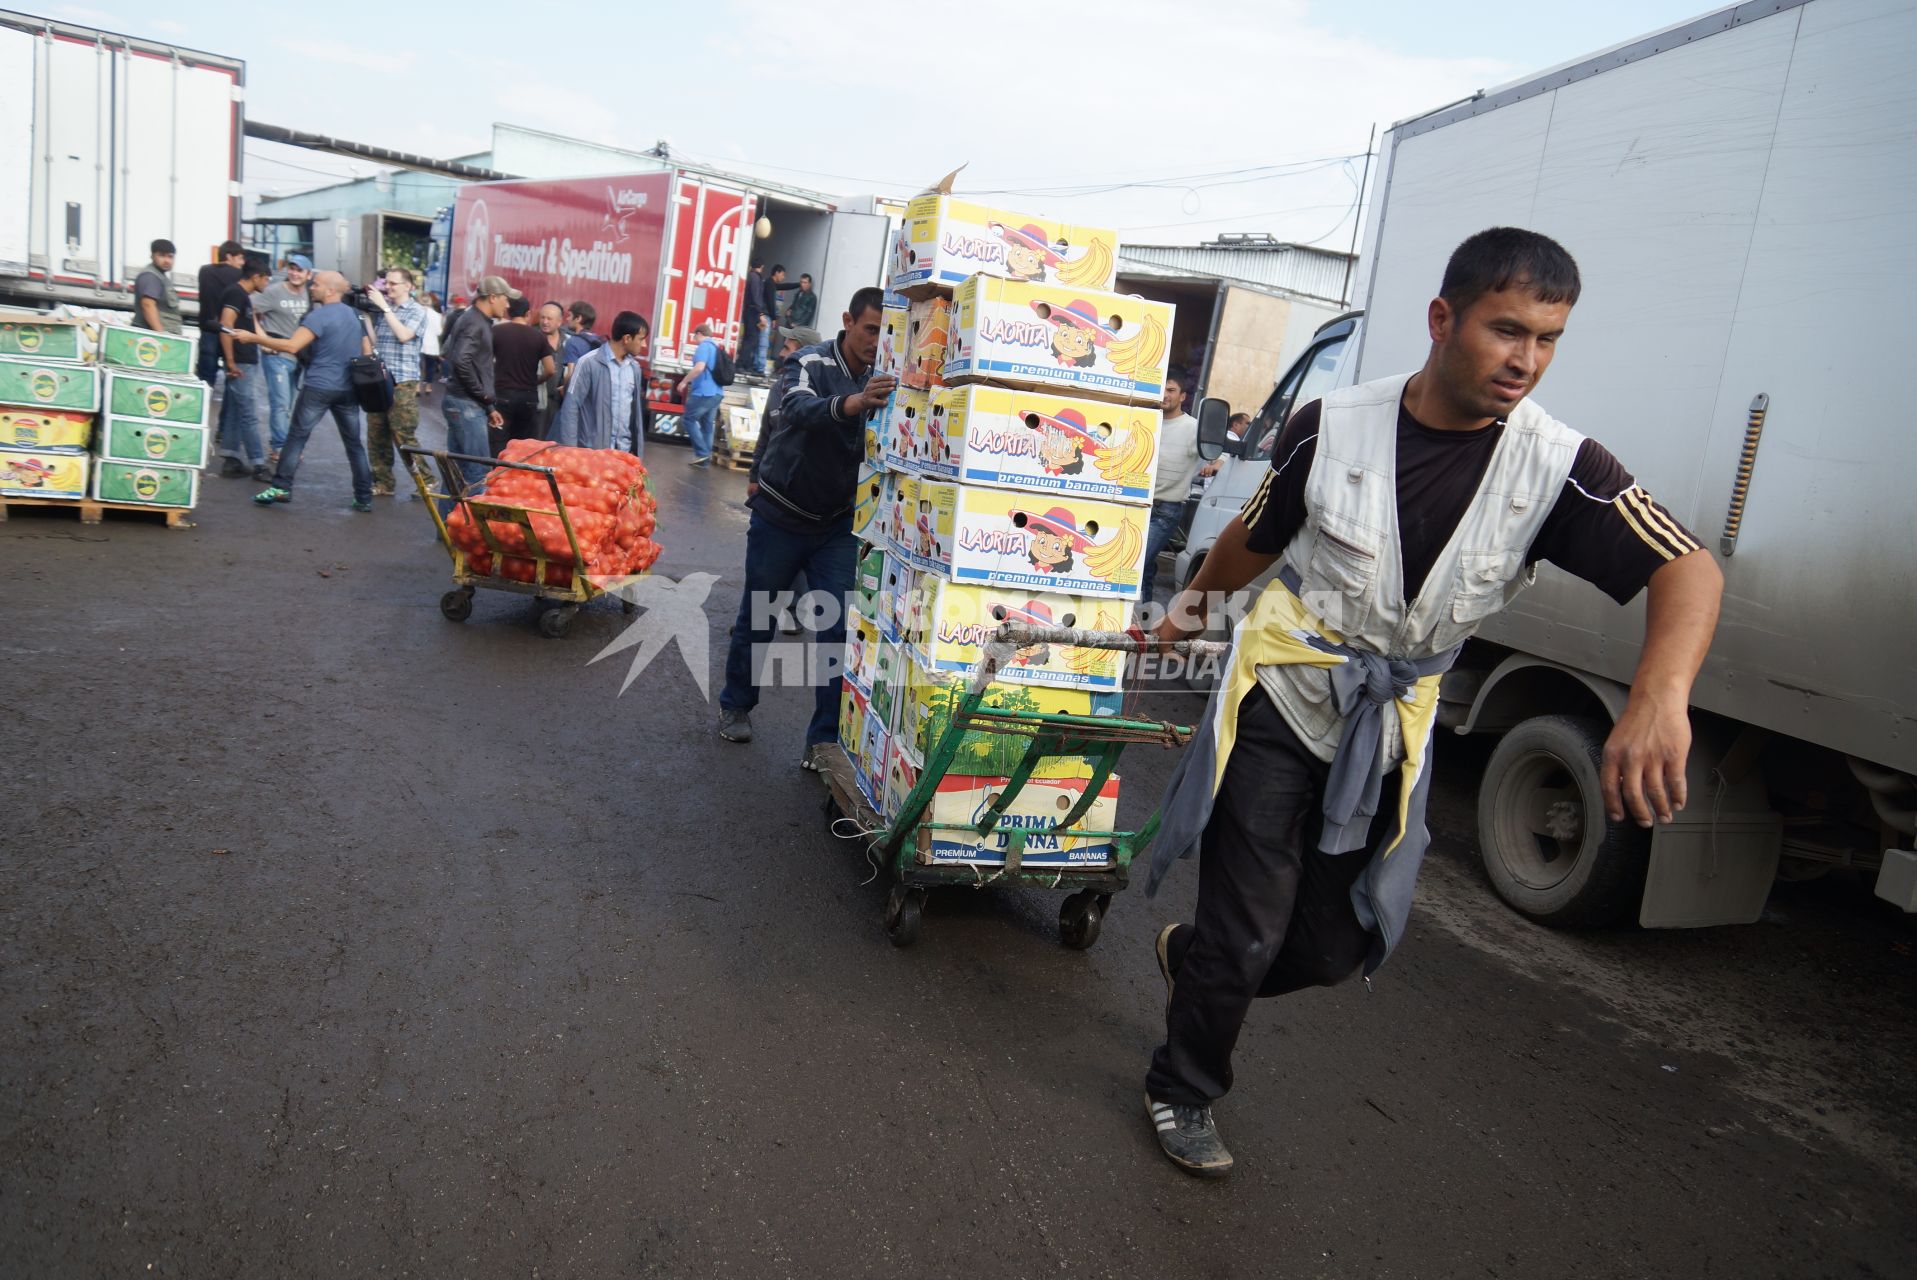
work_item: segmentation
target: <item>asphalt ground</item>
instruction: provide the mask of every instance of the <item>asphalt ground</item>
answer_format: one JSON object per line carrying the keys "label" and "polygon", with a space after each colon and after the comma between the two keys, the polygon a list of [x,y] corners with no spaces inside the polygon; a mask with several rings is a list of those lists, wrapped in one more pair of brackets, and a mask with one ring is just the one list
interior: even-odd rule
{"label": "asphalt ground", "polygon": [[[340,446],[318,436],[291,506],[254,510],[251,483],[210,479],[190,531],[123,516],[83,527],[69,511],[20,513],[0,528],[0,1026],[0,1271],[11,1277],[406,1276],[1897,1277],[1917,1274],[1917,1024],[1912,925],[1845,876],[1780,888],[1759,924],[1693,932],[1551,933],[1506,911],[1476,868],[1470,809],[1484,744],[1442,743],[1431,855],[1409,939],[1376,979],[1259,1005],[1239,1045],[1237,1089],[1216,1110],[1240,1167],[1222,1184],[1190,1180],[1161,1159],[1142,1113],[1141,1074],[1163,1027],[1153,933],[1189,910],[1196,869],[1181,868],[1157,900],[1121,894],[1091,952],[1058,944],[1055,893],[956,890],[933,896],[918,946],[895,950],[877,926],[883,893],[855,848],[825,832],[818,780],[796,768],[808,693],[769,692],[751,746],[726,745],[688,668],[660,659],[620,697],[626,656],[588,662],[625,624],[616,607],[588,608],[565,641],[540,637],[527,600],[484,592],[464,625],[439,616],[449,570],[421,503],[382,498],[371,516],[351,513]],[[666,576],[713,573],[705,667],[715,694],[744,546],[743,476],[689,471],[683,448],[654,445]],[[1142,819],[1171,768],[1168,753],[1128,754],[1121,818]],[[1170,688],[1140,694],[1141,710],[1189,721],[1198,699]]]}

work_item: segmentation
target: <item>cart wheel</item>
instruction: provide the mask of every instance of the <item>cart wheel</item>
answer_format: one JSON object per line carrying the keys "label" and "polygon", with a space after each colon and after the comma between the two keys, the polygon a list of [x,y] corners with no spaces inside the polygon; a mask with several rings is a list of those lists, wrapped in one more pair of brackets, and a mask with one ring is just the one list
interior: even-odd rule
{"label": "cart wheel", "polygon": [[883,925],[893,946],[910,947],[917,939],[922,919],[922,910],[925,894],[925,890],[909,888],[903,884],[895,884],[889,892]]}
{"label": "cart wheel", "polygon": [[565,638],[578,611],[577,605],[569,605],[547,611],[540,616],[538,625],[543,636],[556,639]]}
{"label": "cart wheel", "polygon": [[443,617],[454,622],[463,622],[470,617],[473,606],[473,591],[469,588],[450,591],[444,594],[439,602]]}
{"label": "cart wheel", "polygon": [[1059,914],[1062,940],[1066,946],[1078,950],[1086,950],[1094,944],[1099,934],[1105,906],[1109,904],[1109,895],[1100,895],[1088,889],[1068,896],[1061,905]]}

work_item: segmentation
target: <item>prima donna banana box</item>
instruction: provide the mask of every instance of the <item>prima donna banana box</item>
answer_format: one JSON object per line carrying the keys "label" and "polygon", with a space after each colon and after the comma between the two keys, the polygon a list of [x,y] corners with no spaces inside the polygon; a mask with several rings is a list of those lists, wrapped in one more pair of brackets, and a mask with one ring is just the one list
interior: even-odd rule
{"label": "prima donna banana box", "polygon": [[894,259],[890,289],[920,293],[930,286],[955,287],[976,274],[1017,281],[1060,284],[1073,289],[1110,290],[1115,279],[1117,236],[1113,230],[1076,226],[974,204],[947,195],[927,194],[909,202]]}
{"label": "prima donna banana box", "polygon": [[1168,304],[1098,291],[1019,283],[977,275],[956,290],[952,308],[952,335],[943,369],[947,385],[982,382],[1092,394],[1132,402],[1160,402],[1167,374],[1174,308]]}
{"label": "prima donna banana box", "polygon": [[1139,596],[1150,509],[1073,496],[1025,493],[918,478],[911,488],[916,508],[901,548],[920,568],[963,584],[1025,587],[1057,594],[1130,600]]}
{"label": "prima donna banana box", "polygon": [[[906,640],[916,660],[934,672],[963,676],[970,672],[1001,625],[1009,622],[1038,627],[1074,627],[1104,631],[1123,630],[1128,606],[1113,598],[1070,597],[1018,587],[962,585],[929,573],[916,582]],[[1103,690],[1121,690],[1125,655],[1114,651],[1052,645],[1020,647],[996,675],[1005,682]]]}
{"label": "prima donna banana box", "polygon": [[68,451],[84,451],[92,440],[95,414],[74,410],[41,410],[0,406],[0,446]]}
{"label": "prima donna banana box", "polygon": [[1120,405],[1046,392],[979,386],[944,388],[932,396],[914,467],[923,475],[1028,491],[1077,495],[1143,505],[1150,505],[1162,415],[1158,407]]}
{"label": "prima donna banana box", "polygon": [[[918,761],[929,762],[970,687],[966,676],[932,672],[910,657],[894,735]],[[982,710],[1077,716],[1117,716],[1121,711],[1124,695],[1116,691],[1048,687],[997,681],[986,688],[980,706]],[[1028,735],[989,732],[970,727],[962,732],[957,753],[947,772],[975,776],[1006,777],[1018,768],[1031,741]],[[1034,778],[1089,778],[1094,767],[1090,759],[1079,756],[1047,756],[1034,767]]]}
{"label": "prima donna banana box", "polygon": [[1091,782],[1083,778],[1031,779],[1013,796],[989,834],[981,836],[972,828],[1000,803],[1009,779],[949,774],[939,779],[922,822],[932,824],[916,855],[921,863],[1001,866],[1006,862],[1012,830],[1023,832],[1021,862],[1024,867],[1105,867],[1114,863],[1119,779],[1108,777],[1083,814],[1062,830],[1059,823],[1077,808]]}

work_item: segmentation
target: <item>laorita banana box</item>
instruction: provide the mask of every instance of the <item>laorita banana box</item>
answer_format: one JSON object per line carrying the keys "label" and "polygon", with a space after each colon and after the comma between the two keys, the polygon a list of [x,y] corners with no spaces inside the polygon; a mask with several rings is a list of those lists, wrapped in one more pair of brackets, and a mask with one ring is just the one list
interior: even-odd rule
{"label": "laorita banana box", "polygon": [[1159,403],[1166,378],[1174,309],[1166,304],[1116,294],[1018,283],[978,276],[958,288],[953,303],[953,335],[944,370],[947,384],[983,381],[1043,389],[1074,390],[1136,403]]}
{"label": "laorita banana box", "polygon": [[0,312],[0,355],[20,355],[39,359],[79,361],[83,355],[80,325],[76,322],[58,320],[36,313]]}
{"label": "laorita banana box", "polygon": [[852,533],[858,538],[876,541],[874,528],[881,515],[884,490],[884,472],[876,466],[862,463],[859,469],[853,509]]}
{"label": "laorita banana box", "polygon": [[923,764],[914,757],[899,735],[894,733],[888,747],[885,774],[882,780],[879,813],[889,821],[898,816],[911,792],[918,785]]}
{"label": "laorita banana box", "polygon": [[883,465],[900,471],[915,472],[919,453],[925,436],[929,401],[929,393],[901,385],[889,396],[879,433],[884,445]]}
{"label": "laorita banana box", "polygon": [[960,497],[960,487],[953,483],[932,481],[912,476],[906,497],[900,508],[900,525],[894,536],[893,546],[910,559],[917,568],[943,571],[949,566],[952,554],[956,510]]}
{"label": "laorita banana box", "polygon": [[210,399],[206,385],[200,381],[151,376],[115,367],[104,370],[106,411],[111,416],[157,419],[206,426],[209,418]]}
{"label": "laorita banana box", "polygon": [[[1027,493],[919,479],[917,489],[922,508],[931,496],[934,534],[929,553],[914,556],[915,564],[964,584],[1021,587],[1059,594],[1129,600],[1139,596],[1150,509],[1095,499]],[[938,500],[952,494],[953,508],[949,537],[938,522]]]}
{"label": "laorita banana box", "polygon": [[[961,585],[936,575],[925,574],[918,577],[912,627],[906,638],[917,660],[934,672],[965,677],[983,655],[985,646],[1004,623],[1111,631],[1124,629],[1127,605],[1110,597],[1072,597],[1014,587]],[[997,678],[1009,682],[1114,691],[1122,689],[1125,656],[1115,651],[1056,645],[1033,645],[1018,649],[1009,663],[1000,667]]]}
{"label": "laorita banana box", "polygon": [[861,789],[876,809],[882,801],[884,772],[892,736],[874,706],[869,708],[863,722],[859,750],[854,760],[855,773]]}
{"label": "laorita banana box", "polygon": [[198,484],[202,473],[198,468],[101,460],[96,463],[92,489],[94,498],[104,501],[166,507],[190,508],[196,504]]}
{"label": "laorita banana box", "polygon": [[869,712],[869,701],[865,693],[848,679],[842,683],[840,710],[838,721],[839,743],[849,757],[856,757],[864,728],[864,721]]}
{"label": "laorita banana box", "polygon": [[909,561],[904,532],[912,524],[909,512],[915,509],[917,477],[897,470],[887,470],[882,477],[882,493],[878,523],[874,524],[875,534],[883,537],[890,549],[895,549]]}
{"label": "laorita banana box", "polygon": [[107,366],[127,368],[150,373],[192,375],[195,365],[194,343],[186,337],[134,327],[109,325],[102,328],[100,344],[100,363]]}
{"label": "laorita banana box", "polygon": [[155,462],[201,468],[206,465],[211,432],[207,427],[181,423],[169,423],[148,419],[132,419],[108,417],[101,423],[99,454],[104,458],[133,462]]}
{"label": "laorita banana box", "polygon": [[[931,763],[934,751],[964,697],[969,683],[965,677],[934,672],[911,660],[903,705],[899,711],[897,733],[920,760]],[[1047,714],[1084,716],[1120,714],[1123,694],[1113,691],[1058,688],[998,681],[987,688],[980,709]],[[967,728],[949,771],[980,776],[1007,776],[1016,769],[1029,744],[1029,735],[996,733]],[[1091,765],[1085,758],[1051,757],[1037,766],[1036,777],[1090,777]]]}
{"label": "laorita banana box", "polygon": [[0,447],[0,494],[19,497],[64,498],[84,498],[87,494],[90,458],[83,453]]}
{"label": "laorita banana box", "polygon": [[877,661],[877,652],[881,639],[876,621],[855,609],[847,613],[847,644],[842,673],[846,682],[857,686],[869,699]]}
{"label": "laorita banana box", "polygon": [[1107,778],[1087,808],[1062,830],[1060,824],[1075,812],[1090,784],[1088,779],[1032,779],[1013,795],[987,835],[979,835],[975,827],[1000,804],[1008,779],[949,774],[939,779],[922,822],[932,824],[918,843],[918,862],[937,864],[966,864],[985,867],[1004,866],[1014,830],[1022,835],[1021,860],[1022,867],[1095,868],[1111,866],[1116,858],[1115,831],[1119,779]]}
{"label": "laorita banana box", "polygon": [[890,285],[893,290],[919,292],[928,286],[954,288],[976,274],[1014,281],[1058,284],[1062,287],[1103,291],[1112,288],[1116,271],[1117,236],[1113,230],[1070,225],[974,204],[946,195],[930,194],[909,202]]}
{"label": "laorita banana box", "polygon": [[870,688],[870,705],[873,716],[884,724],[888,731],[896,724],[898,707],[903,700],[901,696],[902,688],[908,674],[906,652],[902,643],[881,638],[876,647],[876,660]]}
{"label": "laorita banana box", "polygon": [[99,372],[94,366],[67,363],[30,356],[0,356],[0,404],[39,409],[68,409],[86,413],[97,412],[100,406]]}
{"label": "laorita banana box", "polygon": [[906,358],[900,376],[901,384],[920,391],[944,386],[943,371],[951,340],[951,302],[941,295],[912,301],[908,310]]}
{"label": "laorita banana box", "polygon": [[895,301],[889,295],[883,307],[879,344],[873,366],[873,375],[899,378],[903,373],[908,351],[908,334],[909,303],[901,297]]}
{"label": "laorita banana box", "polygon": [[84,451],[90,444],[94,425],[94,414],[72,410],[40,410],[0,406],[0,446],[40,449]]}
{"label": "laorita banana box", "polygon": [[878,587],[875,617],[881,634],[884,638],[895,641],[905,641],[910,617],[910,604],[917,581],[917,572],[907,558],[888,548]]}
{"label": "laorita banana box", "polygon": [[919,470],[922,475],[1033,492],[1073,494],[1147,506],[1151,501],[1162,415],[1158,407],[1122,405],[1048,392],[979,386],[946,388],[932,395]]}

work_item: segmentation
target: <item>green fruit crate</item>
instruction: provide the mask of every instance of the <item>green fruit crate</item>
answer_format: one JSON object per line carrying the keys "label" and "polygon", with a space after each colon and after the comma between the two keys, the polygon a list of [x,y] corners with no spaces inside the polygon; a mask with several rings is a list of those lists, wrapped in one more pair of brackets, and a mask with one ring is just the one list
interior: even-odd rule
{"label": "green fruit crate", "polygon": [[155,464],[131,463],[102,459],[96,464],[91,497],[101,502],[162,507],[190,508],[196,505],[200,471],[196,468]]}
{"label": "green fruit crate", "polygon": [[135,369],[150,373],[190,375],[194,371],[195,343],[186,337],[139,328],[109,325],[102,328],[100,362],[105,366]]}
{"label": "green fruit crate", "polygon": [[167,377],[155,377],[115,368],[105,370],[106,390],[106,410],[109,416],[151,419],[205,426],[209,422],[210,396],[204,383]]}
{"label": "green fruit crate", "polygon": [[165,422],[149,419],[109,418],[103,423],[99,436],[98,454],[104,459],[141,463],[159,463],[198,468],[206,466],[211,432],[208,427],[190,424]]}
{"label": "green fruit crate", "polygon": [[80,327],[75,322],[17,318],[12,316],[0,316],[0,355],[21,355],[36,359],[78,361],[82,356]]}
{"label": "green fruit crate", "polygon": [[0,355],[0,404],[42,408],[63,408],[92,413],[98,410],[100,399],[99,374],[92,366],[64,363],[37,357]]}

